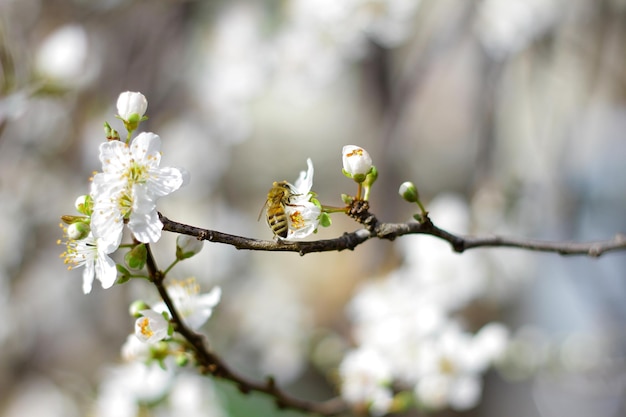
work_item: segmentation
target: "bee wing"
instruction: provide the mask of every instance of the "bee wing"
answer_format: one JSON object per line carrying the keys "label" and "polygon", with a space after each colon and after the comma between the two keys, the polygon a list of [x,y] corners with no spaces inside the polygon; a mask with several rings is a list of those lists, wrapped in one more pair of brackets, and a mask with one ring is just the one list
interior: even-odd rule
{"label": "bee wing", "polygon": [[258,222],[260,220],[263,213],[266,209],[268,205],[268,201],[266,199],[266,201],[261,208],[261,209],[258,216],[257,221]]}

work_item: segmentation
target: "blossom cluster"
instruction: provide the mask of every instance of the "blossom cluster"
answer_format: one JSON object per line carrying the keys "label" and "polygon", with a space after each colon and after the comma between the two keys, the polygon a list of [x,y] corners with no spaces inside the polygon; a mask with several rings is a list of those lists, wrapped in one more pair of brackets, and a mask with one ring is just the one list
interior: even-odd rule
{"label": "blossom cluster", "polygon": [[[354,339],[358,344],[345,355],[339,367],[342,396],[349,404],[377,415],[394,411],[398,392],[411,391],[416,401],[426,409],[439,410],[448,407],[458,410],[469,409],[478,403],[482,389],[482,373],[502,355],[508,339],[507,329],[496,323],[487,324],[474,334],[466,330],[454,314],[480,295],[484,285],[484,270],[473,256],[464,257],[457,270],[429,245],[427,249],[408,238],[404,247],[405,265],[385,279],[366,285],[358,291],[349,308],[355,327]],[[161,167],[161,138],[153,132],[141,132],[133,138],[133,134],[146,118],[147,100],[141,93],[125,92],[118,97],[117,112],[127,132],[126,140],[122,140],[117,132],[105,123],[106,141],[99,145],[99,158],[103,168],[92,177],[90,193],[77,199],[75,205],[78,215],[63,216],[67,240],[64,258],[72,266],[84,266],[83,291],[89,294],[94,279],[100,280],[103,289],[138,275],[115,263],[110,256],[119,249],[126,232],[133,239],[124,261],[130,269],[141,270],[146,264],[147,246],[160,240],[163,226],[156,208],[157,200],[177,190],[188,182],[188,174],[183,168]],[[135,319],[134,331],[122,348],[122,354],[129,363],[142,362],[167,368],[166,363],[186,364],[191,357],[180,337],[174,333],[173,320],[195,332],[204,325],[221,299],[220,287],[202,294],[194,278],[181,281],[169,280],[166,289],[170,299],[151,304],[139,300],[131,305],[131,313]],[[346,145],[341,152],[343,174],[357,184],[357,190],[354,196],[343,195],[344,207],[322,206],[313,190],[314,167],[311,159],[294,184],[286,182],[275,183],[269,194],[266,206],[268,223],[276,235],[288,240],[305,238],[315,232],[319,225],[329,225],[328,213],[336,212],[349,213],[353,203],[367,200],[378,173],[368,152],[360,146]],[[175,263],[199,253],[203,242],[189,236],[178,236]],[[405,200],[419,204],[421,212],[415,219],[422,221],[428,218],[415,186],[407,181],[400,186],[399,193]],[[455,230],[463,229],[463,211],[453,204],[452,216],[457,222]],[[443,207],[436,211],[443,216],[448,209]],[[167,382],[171,373],[158,376]],[[132,389],[115,395],[127,395]]]}
{"label": "blossom cluster", "polygon": [[123,92],[117,100],[118,117],[122,120],[128,132],[127,141],[120,140],[119,135],[106,124],[107,140],[99,145],[99,157],[103,170],[95,174],[92,181],[90,194],[77,199],[76,207],[81,216],[63,216],[68,224],[66,250],[62,255],[71,267],[84,266],[83,281],[83,290],[86,294],[91,291],[94,278],[99,280],[104,288],[109,288],[116,282],[117,270],[110,255],[119,248],[126,225],[136,242],[153,243],[160,239],[162,226],[156,208],[157,200],[172,193],[188,182],[188,173],[180,168],[160,167],[161,155],[161,138],[152,132],[142,132],[131,140],[131,135],[145,117],[148,103],[144,95],[136,92]]}

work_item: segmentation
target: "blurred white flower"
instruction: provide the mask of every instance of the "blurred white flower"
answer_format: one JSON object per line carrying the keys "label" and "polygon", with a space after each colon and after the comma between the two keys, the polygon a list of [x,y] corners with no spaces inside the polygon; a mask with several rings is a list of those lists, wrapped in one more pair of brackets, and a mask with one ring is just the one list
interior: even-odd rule
{"label": "blurred white flower", "polygon": [[[221,287],[215,287],[208,293],[200,293],[200,288],[194,277],[181,281],[172,280],[166,287],[167,291],[183,321],[193,330],[198,330],[211,317],[213,309],[217,306],[221,298]],[[154,305],[152,309],[159,313],[165,312],[171,314],[163,301]]]}
{"label": "blurred white flower", "polygon": [[121,355],[124,361],[129,362],[135,361],[140,362],[144,362],[151,358],[151,354],[150,349],[150,345],[143,342],[137,338],[135,334],[129,334],[126,340],[121,348]]}
{"label": "blurred white flower", "polygon": [[169,323],[163,316],[162,314],[150,309],[140,311],[142,317],[137,318],[135,324],[135,336],[142,342],[150,344],[154,344],[164,339],[168,334]]}
{"label": "blurred white flower", "polygon": [[[455,255],[446,243],[418,237],[405,236],[399,243],[404,259],[403,266],[383,278],[368,282],[359,289],[349,305],[349,315],[354,324],[354,336],[360,350],[373,351],[383,359],[391,380],[405,386],[412,387],[418,399],[425,407],[435,410],[447,408],[462,410],[474,407],[482,396],[482,374],[502,356],[508,344],[508,330],[502,324],[492,323],[485,326],[474,335],[463,331],[456,317],[457,311],[488,290],[484,261],[474,254]],[[445,195],[432,200],[429,208],[436,224],[458,233],[467,233],[469,220],[467,205],[457,197]]]}
{"label": "blurred white flower", "polygon": [[348,352],[339,366],[339,373],[341,380],[341,396],[349,403],[353,405],[368,406],[370,412],[374,415],[382,415],[388,412],[392,404],[393,396],[390,386],[392,379],[392,374],[386,358],[374,350],[366,348],[359,349]]}
{"label": "blurred white flower", "polygon": [[476,406],[480,399],[482,391],[482,382],[477,376],[464,376],[454,377],[443,374],[431,374],[420,379],[415,388],[415,393],[421,403],[427,408],[433,410],[440,410],[449,407],[455,410],[460,411],[468,410]]}
{"label": "blurred white flower", "polygon": [[475,27],[480,39],[487,51],[497,58],[503,57],[517,52],[525,47],[536,38],[546,32],[559,18],[562,5],[560,0],[484,0],[479,4],[478,15]]}
{"label": "blurred white flower", "polygon": [[174,367],[170,366],[163,368],[155,362],[147,365],[139,362],[131,362],[126,364],[107,369],[99,387],[95,413],[96,417],[137,417],[140,403],[151,403],[163,397],[169,391],[174,375],[173,371]]}
{"label": "blurred white flower", "polygon": [[[311,326],[311,318],[307,303],[302,300],[298,285],[294,280],[285,280],[285,276],[277,274],[273,264],[263,273],[263,267],[255,270],[255,275],[248,278],[237,295],[240,305],[246,305],[245,309],[235,308],[234,314],[237,320],[237,327],[241,341],[241,345],[249,348],[238,352],[241,355],[238,360],[257,370],[261,374],[272,374],[279,383],[286,384],[298,378],[306,368],[308,349],[307,340]],[[280,321],[280,326],[275,324]]]}
{"label": "blurred white flower", "polygon": [[180,373],[175,380],[168,397],[168,413],[162,415],[192,417],[222,417],[226,415],[212,380],[203,376],[185,373]]}
{"label": "blurred white flower", "polygon": [[76,24],[70,24],[61,27],[50,34],[42,43],[37,51],[35,59],[35,66],[38,74],[49,81],[59,84],[64,87],[79,87],[84,85],[92,79],[95,74],[95,63],[87,58],[90,46],[87,34],[83,26]]}
{"label": "blurred white flower", "polygon": [[143,132],[135,138],[130,146],[120,141],[105,142],[100,145],[100,157],[103,172],[96,174],[93,179],[91,193],[94,203],[91,225],[94,235],[119,246],[123,232],[124,220],[128,219],[128,226],[137,240],[146,243],[154,243],[160,239],[162,226],[156,210],[156,200],[175,191],[187,182],[188,174],[183,169],[168,167],[160,169],[161,149],[161,140],[157,134]]}
{"label": "blurred white flower", "polygon": [[491,323],[484,327],[475,335],[461,331],[458,325],[450,324],[439,334],[423,343],[420,349],[418,364],[420,377],[416,387],[416,393],[420,401],[430,408],[435,409],[441,409],[447,407],[457,410],[465,410],[473,407],[478,404],[482,391],[481,374],[503,354],[508,338],[508,332],[501,324]]}

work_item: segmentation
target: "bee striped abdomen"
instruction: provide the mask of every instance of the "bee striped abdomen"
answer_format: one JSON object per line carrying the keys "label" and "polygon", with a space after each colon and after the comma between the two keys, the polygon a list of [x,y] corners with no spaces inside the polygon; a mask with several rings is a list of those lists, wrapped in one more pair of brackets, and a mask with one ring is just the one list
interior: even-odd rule
{"label": "bee striped abdomen", "polygon": [[276,213],[268,217],[268,223],[271,229],[275,235],[282,238],[286,238],[288,233],[288,222],[286,214],[284,212]]}

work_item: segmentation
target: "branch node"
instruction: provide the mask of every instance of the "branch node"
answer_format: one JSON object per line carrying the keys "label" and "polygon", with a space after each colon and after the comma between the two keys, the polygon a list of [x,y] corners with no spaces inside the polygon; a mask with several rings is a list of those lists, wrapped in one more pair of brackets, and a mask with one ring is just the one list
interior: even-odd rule
{"label": "branch node", "polygon": [[212,240],[212,236],[207,229],[203,229],[199,231],[198,234],[197,238],[200,240],[207,240],[211,241]]}
{"label": "branch node", "polygon": [[369,202],[366,200],[354,200],[351,204],[347,213],[349,217],[362,224],[371,232],[375,229],[378,222],[375,216],[369,213]]}

